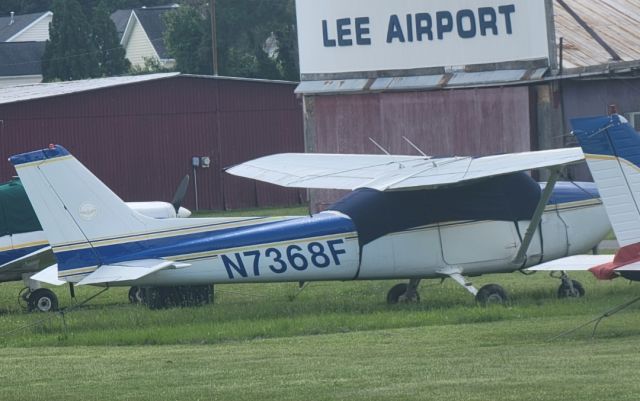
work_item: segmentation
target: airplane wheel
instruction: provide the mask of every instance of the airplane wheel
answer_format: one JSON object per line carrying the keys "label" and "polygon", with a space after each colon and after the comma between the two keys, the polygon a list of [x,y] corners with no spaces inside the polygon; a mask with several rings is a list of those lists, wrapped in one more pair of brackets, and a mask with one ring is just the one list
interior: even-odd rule
{"label": "airplane wheel", "polygon": [[563,281],[561,285],[559,286],[558,291],[558,298],[579,298],[585,296],[585,291],[581,283],[576,280],[571,280],[573,288],[570,286],[568,281]]}
{"label": "airplane wheel", "polygon": [[128,294],[128,298],[131,304],[138,304],[143,303],[143,297],[142,290],[141,288],[136,286],[132,286],[129,291]]}
{"label": "airplane wheel", "polygon": [[58,302],[57,297],[51,290],[44,288],[40,288],[32,292],[28,297],[28,308],[30,312],[34,311],[43,312],[47,312],[54,311],[58,310]]}
{"label": "airplane wheel", "polygon": [[142,288],[142,295],[143,303],[150,309],[160,309],[166,306],[166,298],[161,288],[155,287],[150,287],[146,288]]}
{"label": "airplane wheel", "polygon": [[496,284],[489,284],[480,288],[476,296],[476,300],[480,305],[484,306],[492,304],[502,304],[506,303],[507,299],[507,295],[504,289],[500,286]]}
{"label": "airplane wheel", "polygon": [[420,296],[416,291],[413,298],[409,299],[405,297],[408,288],[408,284],[404,283],[394,285],[388,292],[387,297],[387,304],[396,304],[400,302],[404,302],[406,303],[413,302],[420,302]]}

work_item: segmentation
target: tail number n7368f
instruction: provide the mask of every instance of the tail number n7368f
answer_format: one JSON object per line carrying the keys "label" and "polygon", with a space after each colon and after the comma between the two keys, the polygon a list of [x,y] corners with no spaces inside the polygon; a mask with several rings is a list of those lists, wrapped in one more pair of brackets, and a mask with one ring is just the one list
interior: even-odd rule
{"label": "tail number n7368f", "polygon": [[233,279],[237,276],[247,278],[252,272],[255,277],[260,276],[261,270],[267,268],[274,273],[280,274],[284,273],[289,269],[303,271],[312,266],[318,268],[325,268],[333,264],[337,266],[341,265],[340,256],[347,251],[341,246],[344,242],[343,238],[319,242],[311,242],[305,245],[292,244],[285,247],[274,247],[258,250],[252,250],[230,254],[222,254],[221,257],[229,278]]}

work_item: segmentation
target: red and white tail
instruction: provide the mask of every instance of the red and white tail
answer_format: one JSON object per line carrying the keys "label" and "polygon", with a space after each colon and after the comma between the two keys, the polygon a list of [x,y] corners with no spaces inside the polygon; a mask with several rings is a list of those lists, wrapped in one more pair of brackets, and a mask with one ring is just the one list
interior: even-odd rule
{"label": "red and white tail", "polygon": [[589,168],[597,186],[617,239],[621,247],[615,255],[582,255],[560,259],[533,267],[531,270],[589,270],[599,279],[611,279],[620,275],[633,280],[640,280],[640,134],[633,129],[625,118],[616,114],[606,116],[572,119],[573,132],[583,150]]}

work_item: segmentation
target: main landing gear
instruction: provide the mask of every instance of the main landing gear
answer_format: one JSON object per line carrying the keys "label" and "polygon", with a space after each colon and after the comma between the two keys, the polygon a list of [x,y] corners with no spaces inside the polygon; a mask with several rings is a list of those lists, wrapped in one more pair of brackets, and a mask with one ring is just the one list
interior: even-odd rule
{"label": "main landing gear", "polygon": [[192,286],[154,287],[131,287],[129,291],[129,300],[133,303],[140,303],[145,305],[152,309],[159,309],[171,307],[175,307],[198,306],[213,303],[214,291],[213,285],[196,285]]}
{"label": "main landing gear", "polygon": [[32,291],[29,287],[25,287],[20,293],[20,298],[26,303],[28,312],[50,312],[58,310],[58,299],[54,292],[46,288],[39,288]]}
{"label": "main landing gear", "polygon": [[579,298],[584,296],[585,292],[584,288],[580,282],[576,280],[571,280],[564,270],[559,272],[550,272],[550,276],[561,280],[561,283],[558,289],[557,294],[558,298]]}
{"label": "main landing gear", "polygon": [[417,288],[421,279],[410,279],[408,283],[403,283],[397,284],[390,289],[387,295],[387,304],[408,303],[416,303],[420,301],[420,297]]}
{"label": "main landing gear", "polygon": [[[488,284],[482,287],[478,290],[470,283],[457,271],[442,271],[443,276],[449,277],[464,287],[468,291],[475,296],[476,301],[483,306],[494,304],[505,304],[508,299],[506,292],[502,287],[496,284]],[[408,303],[415,303],[420,301],[420,297],[417,291],[418,286],[421,280],[419,279],[410,279],[408,283],[403,283],[397,284],[390,289],[387,295],[387,304]]]}
{"label": "main landing gear", "polygon": [[41,283],[31,279],[31,274],[23,274],[22,279],[25,286],[19,293],[19,301],[23,301],[26,305],[27,310],[30,312],[50,312],[58,310],[58,299],[55,293],[49,289],[45,288],[41,288]]}

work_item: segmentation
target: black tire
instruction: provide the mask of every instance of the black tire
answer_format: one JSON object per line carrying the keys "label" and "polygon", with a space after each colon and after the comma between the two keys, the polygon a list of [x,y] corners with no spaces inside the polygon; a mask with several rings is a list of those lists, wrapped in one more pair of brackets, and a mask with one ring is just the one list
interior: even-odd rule
{"label": "black tire", "polygon": [[50,290],[45,288],[41,288],[34,291],[29,295],[27,300],[28,304],[28,308],[30,312],[50,312],[58,310],[58,303],[57,296]]}
{"label": "black tire", "polygon": [[563,282],[558,289],[558,298],[579,298],[584,296],[585,292],[584,288],[581,283],[576,280],[571,280],[572,286],[573,284],[573,289],[571,289],[567,282]]}
{"label": "black tire", "polygon": [[494,304],[500,304],[502,305],[506,303],[508,298],[505,290],[500,286],[496,284],[489,284],[480,288],[480,289],[476,295],[476,300],[480,305],[484,306]]}
{"label": "black tire", "polygon": [[132,286],[129,290],[128,295],[129,302],[133,304],[139,304],[143,303],[143,299],[142,290],[141,288],[136,286]]}
{"label": "black tire", "polygon": [[[387,304],[397,304],[402,296],[406,294],[408,288],[408,284],[404,283],[394,285],[388,292],[387,297]],[[415,298],[410,301],[414,302],[420,302],[420,295],[416,291]],[[409,302],[409,300],[405,300],[402,302]]]}
{"label": "black tire", "polygon": [[164,295],[159,287],[149,287],[145,288],[142,288],[142,296],[143,302],[148,308],[153,310],[158,309],[163,309],[166,305],[166,301]]}

